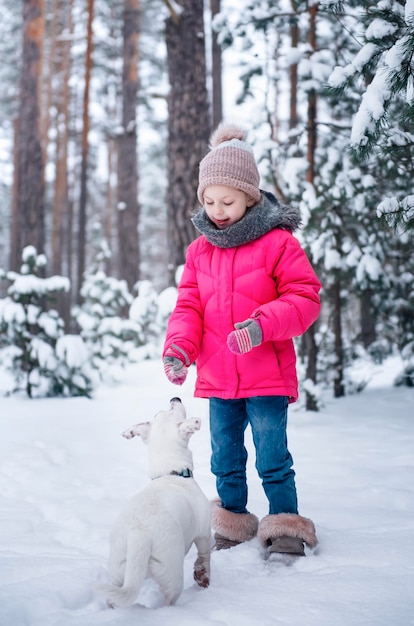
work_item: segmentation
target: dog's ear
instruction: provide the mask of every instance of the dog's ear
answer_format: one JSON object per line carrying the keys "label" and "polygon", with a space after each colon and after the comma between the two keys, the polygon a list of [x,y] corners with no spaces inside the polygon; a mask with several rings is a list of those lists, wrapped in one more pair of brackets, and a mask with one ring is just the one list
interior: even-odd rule
{"label": "dog's ear", "polygon": [[198,418],[191,418],[180,423],[178,427],[179,432],[181,436],[184,441],[188,441],[191,436],[195,431],[200,430],[201,424],[201,420]]}
{"label": "dog's ear", "polygon": [[140,423],[127,430],[122,433],[122,436],[126,438],[126,439],[130,439],[136,436],[141,436],[144,442],[147,442],[151,428],[151,422],[143,422],[145,423]]}

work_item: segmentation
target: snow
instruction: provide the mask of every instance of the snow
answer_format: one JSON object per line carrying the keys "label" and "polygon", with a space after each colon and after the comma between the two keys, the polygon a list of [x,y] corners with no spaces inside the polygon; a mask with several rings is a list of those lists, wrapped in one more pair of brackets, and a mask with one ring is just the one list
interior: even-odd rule
{"label": "snow", "polygon": [[[209,470],[208,402],[193,398],[194,369],[182,388],[173,387],[163,376],[161,361],[142,361],[126,369],[121,385],[100,387],[92,401],[85,398],[29,400],[21,397],[0,398],[0,417],[3,435],[0,441],[0,624],[4,626],[165,626],[172,624],[183,626],[350,626],[355,626],[408,626],[414,623],[414,597],[412,591],[414,568],[414,450],[413,389],[391,387],[399,362],[378,366],[363,393],[336,400],[327,395],[320,413],[307,413],[298,404],[290,407],[289,444],[294,457],[301,513],[314,520],[320,543],[317,549],[289,566],[263,558],[257,539],[227,551],[213,552],[211,585],[206,591],[197,587],[192,580],[193,549],[185,558],[184,590],[175,607],[163,607],[156,584],[146,580],[137,604],[128,609],[109,609],[95,586],[107,580],[106,563],[110,526],[126,501],[147,483],[145,446],[138,440],[127,441],[119,434],[131,425],[151,418],[173,395],[181,395],[189,416],[201,417],[203,427],[191,440],[197,480],[209,498],[215,496],[214,479]],[[248,433],[249,467],[249,509],[260,517],[267,514],[267,504],[255,470],[251,438]]]}
{"label": "snow", "polygon": [[[176,287],[168,287],[159,294],[157,301],[160,315],[163,317],[167,317],[171,313],[175,306],[177,298],[178,293]],[[180,266],[181,273],[184,266]]]}
{"label": "snow", "polygon": [[37,337],[33,337],[31,344],[31,349],[30,353],[32,357],[38,359],[40,368],[44,369],[53,370],[57,365],[53,349],[50,345]]}
{"label": "snow", "polygon": [[388,70],[385,68],[380,68],[377,72],[372,81],[367,87],[366,92],[364,93],[360,107],[354,118],[351,135],[351,143],[363,145],[366,140],[366,132],[373,129],[374,122],[380,119],[384,114],[385,109],[384,105],[389,99],[391,94],[388,77]]}
{"label": "snow", "polygon": [[325,251],[325,255],[324,262],[325,267],[328,271],[333,269],[342,267],[342,261],[341,256],[338,251],[334,249],[330,249]]}
{"label": "snow", "polygon": [[353,76],[356,72],[361,71],[364,66],[371,60],[378,51],[378,45],[369,42],[363,46],[351,63],[344,67],[338,66],[335,67],[328,81],[331,87],[337,87],[342,85],[349,77]]}
{"label": "snow", "polygon": [[70,286],[70,282],[68,278],[61,276],[52,276],[48,278],[42,278],[38,277],[33,274],[24,274],[20,275],[14,272],[8,272],[8,276],[15,282],[9,287],[8,292],[10,295],[17,294],[31,294],[29,293],[45,294],[49,291],[69,291]]}
{"label": "snow", "polygon": [[387,67],[396,72],[401,70],[404,59],[404,46],[406,46],[408,38],[404,37],[400,40],[385,53],[384,58],[385,63]]}
{"label": "snow", "polygon": [[65,362],[70,369],[75,369],[80,368],[87,362],[89,357],[86,345],[80,335],[70,335],[68,334],[58,338],[56,345],[56,356],[63,362]]}
{"label": "snow", "polygon": [[379,217],[385,214],[392,213],[398,211],[398,199],[394,197],[390,197],[392,198],[386,198],[378,205],[377,210],[377,216]]}
{"label": "snow", "polygon": [[396,197],[386,198],[378,205],[377,210],[377,216],[380,217],[384,215],[386,216],[398,212],[401,207],[402,211],[402,219],[407,223],[413,219],[414,213],[414,194],[410,194],[401,200],[401,204]]}
{"label": "snow", "polygon": [[2,298],[0,301],[0,319],[8,324],[14,323],[19,324],[23,323],[26,318],[24,307],[20,303],[16,303],[11,300],[7,298]]}
{"label": "snow", "polygon": [[414,0],[406,0],[405,7],[405,22],[408,24],[410,20],[414,20]]}
{"label": "snow", "polygon": [[366,39],[381,39],[391,35],[397,30],[397,26],[385,20],[378,18],[372,20],[367,29],[365,35]]}
{"label": "snow", "polygon": [[32,257],[36,257],[37,253],[36,249],[33,245],[28,245],[23,249],[22,256],[22,261],[27,264]]}
{"label": "snow", "polygon": [[374,256],[368,252],[365,252],[362,256],[359,262],[356,273],[356,281],[362,283],[366,275],[371,281],[378,281],[383,274],[383,269],[381,264],[379,260]]}

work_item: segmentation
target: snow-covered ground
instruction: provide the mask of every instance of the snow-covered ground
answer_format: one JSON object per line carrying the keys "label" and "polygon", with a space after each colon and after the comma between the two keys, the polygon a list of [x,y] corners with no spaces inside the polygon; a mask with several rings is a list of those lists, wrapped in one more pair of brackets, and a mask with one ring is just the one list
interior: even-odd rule
{"label": "snow-covered ground", "polygon": [[[202,417],[202,429],[190,440],[195,462],[195,477],[209,498],[215,495],[214,480],[209,471],[208,401],[192,399],[194,371],[181,389],[167,383],[159,361],[144,361],[128,369],[120,386],[99,388],[95,399],[50,399],[0,398],[0,626],[150,626],[278,626],[407,626],[414,623],[414,390],[391,387],[392,363],[381,368],[362,394],[338,400],[328,399],[324,409],[316,415],[294,407],[290,408],[289,441],[295,464],[301,513],[314,519],[320,543],[316,551],[288,566],[263,558],[257,539],[227,551],[213,552],[211,585],[206,591],[197,587],[192,579],[193,548],[185,559],[185,588],[175,607],[160,607],[160,594],[154,582],[146,581],[136,605],[128,609],[109,609],[95,586],[106,580],[106,561],[110,526],[126,500],[146,483],[146,448],[140,440],[125,441],[119,434],[130,425],[151,418],[156,411],[166,407],[171,396],[181,395],[189,415]],[[267,513],[266,501],[255,471],[252,444],[248,436],[250,497],[249,509],[260,517]]]}

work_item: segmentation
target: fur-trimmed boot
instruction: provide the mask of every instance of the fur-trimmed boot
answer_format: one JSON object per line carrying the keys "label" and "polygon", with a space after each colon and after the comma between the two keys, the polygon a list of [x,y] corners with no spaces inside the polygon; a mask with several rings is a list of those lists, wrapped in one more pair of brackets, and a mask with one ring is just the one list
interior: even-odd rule
{"label": "fur-trimmed boot", "polygon": [[289,554],[293,556],[305,556],[304,543],[311,548],[314,548],[318,543],[313,522],[309,519],[296,514],[281,513],[277,514],[268,515],[261,520],[258,530],[258,537],[263,547],[267,549],[269,553],[278,553]]}
{"label": "fur-trimmed boot", "polygon": [[257,517],[250,513],[235,513],[222,508],[220,499],[216,499],[211,502],[212,527],[215,532],[215,543],[212,550],[227,549],[249,540],[255,537],[257,533],[259,522]]}

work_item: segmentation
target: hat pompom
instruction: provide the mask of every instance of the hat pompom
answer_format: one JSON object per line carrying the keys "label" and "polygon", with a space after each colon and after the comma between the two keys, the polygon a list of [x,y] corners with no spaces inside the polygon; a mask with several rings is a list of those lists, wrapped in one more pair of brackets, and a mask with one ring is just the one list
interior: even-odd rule
{"label": "hat pompom", "polygon": [[224,142],[234,140],[232,139],[237,139],[241,141],[245,141],[246,134],[244,130],[240,127],[234,124],[225,123],[221,123],[213,133],[210,140],[210,146],[212,149]]}

